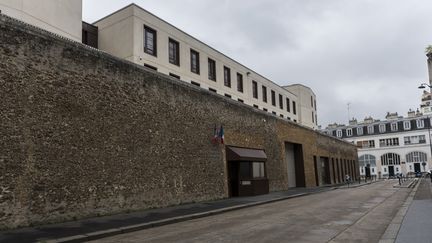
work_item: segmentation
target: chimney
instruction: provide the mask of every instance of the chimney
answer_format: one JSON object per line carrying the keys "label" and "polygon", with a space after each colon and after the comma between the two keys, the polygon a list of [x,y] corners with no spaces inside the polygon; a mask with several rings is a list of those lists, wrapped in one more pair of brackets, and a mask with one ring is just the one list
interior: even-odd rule
{"label": "chimney", "polygon": [[411,109],[409,109],[408,114],[409,119],[410,118],[414,118],[416,116],[416,112]]}

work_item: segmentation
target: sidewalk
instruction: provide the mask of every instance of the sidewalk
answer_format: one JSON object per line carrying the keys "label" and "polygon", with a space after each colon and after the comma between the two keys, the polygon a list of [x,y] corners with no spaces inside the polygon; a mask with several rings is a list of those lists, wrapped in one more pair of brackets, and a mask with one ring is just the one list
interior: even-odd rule
{"label": "sidewalk", "polygon": [[[178,222],[222,213],[230,211],[254,206],[287,199],[331,190],[341,188],[347,188],[345,184],[341,185],[337,185],[312,188],[292,188],[287,191],[275,192],[260,196],[231,198],[208,202],[195,203],[158,209],[145,210],[145,211],[94,218],[58,224],[0,232],[0,242],[68,242],[81,242],[144,229]],[[350,185],[350,188],[366,185],[372,182],[364,183]]]}
{"label": "sidewalk", "polygon": [[432,243],[432,184],[429,178],[423,178],[420,182],[414,197],[403,220],[395,242],[400,243],[407,242],[418,243]]}

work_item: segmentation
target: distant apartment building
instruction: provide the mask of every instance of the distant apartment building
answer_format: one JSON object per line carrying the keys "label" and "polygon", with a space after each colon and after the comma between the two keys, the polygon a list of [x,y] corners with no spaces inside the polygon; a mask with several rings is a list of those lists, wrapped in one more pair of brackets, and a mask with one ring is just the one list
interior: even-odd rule
{"label": "distant apartment building", "polygon": [[359,123],[354,119],[350,121],[348,125],[330,124],[323,132],[329,135],[354,143],[358,148],[359,163],[361,175],[365,175],[367,166],[372,174],[381,177],[392,177],[399,173],[408,174],[427,171],[432,167],[431,152],[432,152],[430,132],[432,121],[430,116],[422,114],[419,110],[415,111],[409,110],[407,117],[398,116],[397,113],[388,113],[385,120],[378,120],[368,117]]}
{"label": "distant apartment building", "polygon": [[82,38],[82,0],[24,0],[0,0],[0,11],[4,14],[22,21],[49,31],[70,39],[81,42]]}
{"label": "distant apartment building", "polygon": [[94,25],[98,27],[99,49],[114,55],[173,77],[254,107],[280,117],[314,129],[317,128],[316,96],[310,88],[303,85],[294,85],[282,87],[184,32],[140,7],[132,4],[95,22]]}

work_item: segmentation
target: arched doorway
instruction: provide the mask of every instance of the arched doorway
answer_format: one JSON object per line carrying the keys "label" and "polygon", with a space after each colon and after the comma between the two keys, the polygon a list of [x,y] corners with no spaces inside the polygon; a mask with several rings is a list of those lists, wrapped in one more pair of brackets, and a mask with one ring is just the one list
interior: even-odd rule
{"label": "arched doorway", "polygon": [[417,151],[413,151],[415,152],[411,152],[406,155],[406,160],[408,167],[408,171],[416,173],[417,172],[421,172],[422,170],[422,163],[425,162],[426,164],[427,160],[427,154],[423,152]]}
{"label": "arched doorway", "polygon": [[359,163],[360,171],[361,175],[367,176],[376,175],[376,158],[374,155],[368,154],[364,154],[359,157]]}
{"label": "arched doorway", "polygon": [[383,175],[389,174],[387,175],[390,177],[394,177],[395,175],[395,173],[399,173],[400,171],[400,157],[398,154],[394,153],[387,153],[381,156],[381,161],[384,171]]}

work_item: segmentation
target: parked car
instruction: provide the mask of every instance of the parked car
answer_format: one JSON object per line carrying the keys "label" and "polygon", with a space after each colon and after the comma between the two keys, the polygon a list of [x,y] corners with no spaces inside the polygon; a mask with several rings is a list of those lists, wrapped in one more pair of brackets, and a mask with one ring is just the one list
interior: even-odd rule
{"label": "parked car", "polygon": [[415,171],[415,177],[422,177],[422,173],[417,171],[416,173]]}

